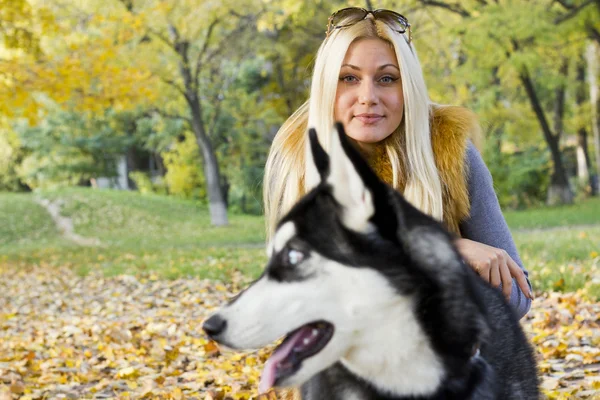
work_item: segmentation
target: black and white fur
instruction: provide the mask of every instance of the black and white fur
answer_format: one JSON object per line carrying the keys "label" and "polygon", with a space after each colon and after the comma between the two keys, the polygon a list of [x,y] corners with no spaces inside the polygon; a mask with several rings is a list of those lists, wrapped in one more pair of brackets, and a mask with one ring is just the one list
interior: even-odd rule
{"label": "black and white fur", "polygon": [[454,239],[440,224],[411,205],[395,190],[380,181],[346,137],[341,125],[337,124],[329,155],[321,148],[314,131],[309,132],[314,168],[321,182],[300,200],[280,222],[267,250],[270,260],[262,276],[246,290],[212,316],[205,324],[206,331],[217,341],[238,350],[264,347],[301,326],[316,321],[327,321],[334,326],[334,335],[322,350],[303,361],[296,373],[276,384],[280,386],[301,386],[303,399],[357,400],[394,399],[538,399],[538,381],[533,353],[515,315],[498,290],[491,287],[466,266],[452,243]]}

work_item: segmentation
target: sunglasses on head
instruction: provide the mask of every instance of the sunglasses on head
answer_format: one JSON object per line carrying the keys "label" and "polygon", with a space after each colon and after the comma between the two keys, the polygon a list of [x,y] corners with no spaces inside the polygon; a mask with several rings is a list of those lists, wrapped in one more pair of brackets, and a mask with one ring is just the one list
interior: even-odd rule
{"label": "sunglasses on head", "polygon": [[379,9],[372,11],[356,7],[350,7],[336,11],[329,17],[326,35],[328,37],[335,29],[339,29],[351,26],[364,19],[370,14],[372,15],[374,19],[379,20],[385,23],[397,32],[403,34],[408,30],[408,44],[412,40],[410,27],[411,26],[407,19],[402,15],[393,11],[384,9]]}

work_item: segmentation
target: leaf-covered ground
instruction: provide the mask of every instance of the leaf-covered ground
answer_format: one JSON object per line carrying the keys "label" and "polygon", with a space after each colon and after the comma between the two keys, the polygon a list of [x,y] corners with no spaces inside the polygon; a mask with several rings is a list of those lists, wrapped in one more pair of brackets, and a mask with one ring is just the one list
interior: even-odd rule
{"label": "leaf-covered ground", "polygon": [[[256,353],[222,353],[200,331],[201,322],[211,310],[219,305],[246,283],[241,277],[234,283],[226,286],[212,281],[196,279],[163,280],[151,275],[144,277],[122,276],[107,278],[98,273],[80,277],[67,268],[59,269],[42,265],[30,268],[5,265],[0,267],[0,400],[66,398],[73,399],[90,398],[235,399],[255,398],[260,369],[268,353],[266,349]],[[600,330],[600,305],[587,301],[576,294],[552,294],[539,296],[523,324],[535,344],[539,356],[542,385],[547,396],[553,399],[600,398]]]}

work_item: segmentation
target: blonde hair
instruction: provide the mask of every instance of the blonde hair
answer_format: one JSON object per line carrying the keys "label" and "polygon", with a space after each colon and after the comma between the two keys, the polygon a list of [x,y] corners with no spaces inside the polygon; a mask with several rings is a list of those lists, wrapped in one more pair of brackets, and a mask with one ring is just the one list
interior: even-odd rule
{"label": "blonde hair", "polygon": [[301,196],[317,184],[306,161],[310,154],[307,139],[307,126],[316,128],[320,143],[328,152],[334,119],[334,107],[340,68],[349,47],[354,41],[367,38],[379,38],[390,44],[394,50],[399,63],[404,99],[404,114],[400,127],[381,143],[392,165],[393,187],[399,188],[400,176],[405,181],[404,196],[417,208],[441,221],[443,217],[442,187],[431,144],[430,125],[430,102],[422,72],[415,50],[407,41],[405,36],[396,32],[385,23],[371,18],[367,18],[355,24],[335,31],[321,44],[316,57],[309,100],[300,107],[282,126],[274,138],[265,168],[265,177],[263,190],[267,236],[271,236],[279,220]]}

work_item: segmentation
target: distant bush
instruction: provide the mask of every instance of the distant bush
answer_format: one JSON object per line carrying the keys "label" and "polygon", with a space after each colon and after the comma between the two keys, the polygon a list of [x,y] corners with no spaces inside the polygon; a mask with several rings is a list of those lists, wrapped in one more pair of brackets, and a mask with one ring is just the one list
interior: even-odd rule
{"label": "distant bush", "polygon": [[502,208],[520,209],[543,204],[546,199],[552,168],[551,161],[547,150],[532,147],[512,154],[503,153],[490,148],[485,150],[485,161],[493,177],[495,189]]}
{"label": "distant bush", "polygon": [[188,199],[205,200],[206,196],[205,180],[202,169],[202,161],[194,135],[189,131],[185,133],[185,138],[182,142],[177,142],[170,150],[162,153],[165,166],[167,171],[164,177],[164,181],[168,190],[169,194]]}
{"label": "distant bush", "polygon": [[154,193],[163,194],[167,194],[167,188],[162,177],[158,177],[158,178],[154,180],[150,178],[150,174],[146,172],[142,171],[134,171],[129,173],[129,177],[135,184],[138,191],[143,194]]}
{"label": "distant bush", "polygon": [[19,191],[24,190],[27,188],[18,175],[17,168],[23,157],[23,153],[15,133],[7,129],[0,128],[0,191]]}

